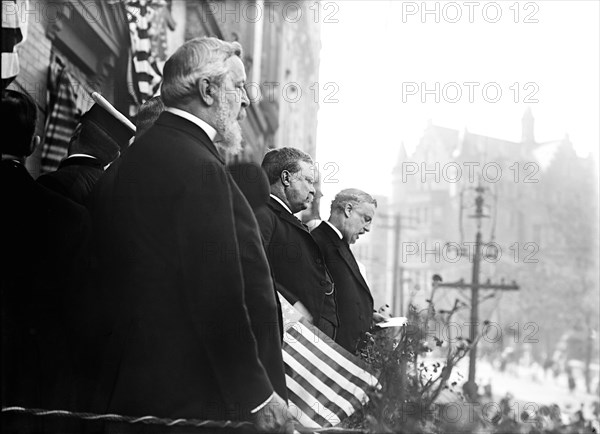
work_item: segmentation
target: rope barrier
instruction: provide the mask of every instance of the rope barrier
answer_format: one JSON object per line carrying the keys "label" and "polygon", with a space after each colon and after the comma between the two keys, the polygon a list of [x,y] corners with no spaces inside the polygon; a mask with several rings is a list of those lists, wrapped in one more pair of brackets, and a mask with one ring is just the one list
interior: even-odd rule
{"label": "rope barrier", "polygon": [[200,428],[234,428],[251,427],[253,424],[249,422],[217,421],[192,419],[177,419],[161,418],[154,416],[150,416],[134,417],[115,414],[99,414],[83,412],[74,412],[63,410],[51,410],[13,406],[11,407],[2,407],[2,413],[14,413],[27,414],[37,416],[53,416],[82,419],[83,420],[113,422],[122,422],[134,424],[139,423],[158,425],[162,425],[171,427],[178,426]]}
{"label": "rope barrier", "polygon": [[[53,416],[94,421],[114,422],[135,424],[139,423],[175,427],[210,428],[223,429],[227,428],[231,429],[250,428],[254,426],[251,422],[243,421],[221,421],[190,419],[185,419],[181,418],[177,419],[161,418],[154,416],[146,416],[138,417],[126,416],[115,414],[99,414],[83,412],[75,412],[64,410],[51,410],[32,408],[27,408],[16,406],[6,407],[2,406],[2,413],[14,413],[31,415],[40,417],[49,416]],[[365,431],[360,430],[341,428],[331,428],[309,429],[302,427],[295,427],[300,433],[315,433],[324,434],[333,433],[337,434],[348,433],[362,433]]]}

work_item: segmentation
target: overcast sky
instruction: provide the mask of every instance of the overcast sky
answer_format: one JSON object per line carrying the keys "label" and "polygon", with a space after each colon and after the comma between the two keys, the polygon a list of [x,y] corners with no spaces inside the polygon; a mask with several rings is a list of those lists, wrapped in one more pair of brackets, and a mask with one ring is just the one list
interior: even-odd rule
{"label": "overcast sky", "polygon": [[[567,133],[581,156],[592,152],[598,158],[599,136],[599,40],[599,1],[477,2],[426,2],[429,13],[423,15],[422,2],[345,0],[321,2],[322,41],[320,79],[320,103],[316,159],[323,173],[331,182],[323,182],[322,218],[328,216],[327,208],[334,194],[342,188],[354,186],[376,194],[391,194],[391,173],[402,141],[409,153],[415,148],[429,118],[434,124],[519,142],[521,135],[521,119],[527,107],[532,109],[535,120],[535,135],[538,142],[560,139]],[[333,166],[323,167],[331,161],[340,169],[334,174]],[[336,87],[325,88],[327,83],[335,83]]]}

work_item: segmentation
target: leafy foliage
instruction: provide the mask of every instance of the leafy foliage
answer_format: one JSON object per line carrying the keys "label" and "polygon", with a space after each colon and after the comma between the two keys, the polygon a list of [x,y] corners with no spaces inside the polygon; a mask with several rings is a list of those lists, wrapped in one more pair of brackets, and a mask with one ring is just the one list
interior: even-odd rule
{"label": "leafy foliage", "polygon": [[437,311],[428,299],[429,307],[421,312],[412,304],[409,309],[407,325],[401,328],[379,330],[367,334],[367,341],[360,351],[359,356],[370,364],[378,374],[380,388],[370,391],[370,401],[364,407],[342,423],[342,428],[360,429],[372,433],[488,433],[567,434],[596,432],[589,421],[585,421],[581,413],[569,424],[563,424],[560,417],[560,409],[556,406],[543,406],[535,412],[524,411],[516,415],[511,395],[507,396],[497,404],[491,401],[491,395],[480,400],[468,400],[462,390],[458,390],[460,375],[453,371],[459,361],[466,356],[473,345],[477,345],[478,339],[473,342],[461,337],[438,336],[433,332],[449,325],[454,314],[465,306],[457,300],[450,311]]}
{"label": "leafy foliage", "polygon": [[[414,433],[437,432],[440,424],[438,419],[439,405],[436,401],[444,391],[450,392],[454,399],[462,400],[462,394],[453,390],[457,383],[449,381],[454,367],[468,352],[471,346],[470,340],[459,337],[454,344],[447,343],[431,331],[441,329],[433,323],[449,324],[452,316],[461,306],[458,300],[452,310],[443,312],[436,312],[432,302],[424,311],[418,311],[414,305],[409,306],[408,324],[400,329],[388,329],[367,334],[367,343],[360,352],[360,356],[374,367],[379,374],[380,389],[372,391],[369,404],[345,423],[346,427],[361,428],[373,432],[399,432]],[[428,356],[435,353],[440,357],[433,358]]]}

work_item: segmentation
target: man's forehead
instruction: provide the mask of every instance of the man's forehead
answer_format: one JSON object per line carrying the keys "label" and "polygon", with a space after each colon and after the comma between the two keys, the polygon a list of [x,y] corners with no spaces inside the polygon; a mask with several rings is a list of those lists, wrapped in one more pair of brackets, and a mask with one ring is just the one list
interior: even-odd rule
{"label": "man's forehead", "polygon": [[231,56],[224,62],[228,66],[231,78],[235,81],[246,81],[246,74],[244,66],[242,60],[237,56]]}
{"label": "man's forehead", "polygon": [[300,171],[306,174],[313,174],[314,172],[314,165],[303,160],[300,160],[299,163]]}
{"label": "man's forehead", "polygon": [[376,209],[374,204],[366,202],[362,202],[357,205],[357,207],[361,213],[371,216],[372,217],[374,216]]}

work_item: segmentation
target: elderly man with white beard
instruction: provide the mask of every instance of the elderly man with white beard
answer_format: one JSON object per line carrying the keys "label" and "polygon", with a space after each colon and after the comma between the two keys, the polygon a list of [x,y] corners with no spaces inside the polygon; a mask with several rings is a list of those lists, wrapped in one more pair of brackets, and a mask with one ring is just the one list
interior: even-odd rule
{"label": "elderly man with white beard", "polygon": [[98,382],[92,410],[138,416],[151,414],[157,417],[254,421],[259,431],[293,431],[292,417],[287,409],[284,371],[281,352],[280,318],[274,288],[256,220],[247,201],[225,168],[225,162],[214,143],[232,153],[241,150],[241,122],[249,104],[241,45],[212,38],[197,38],[187,42],[174,53],[164,66],[161,97],[166,107],[153,126],[127,150],[119,163],[111,167],[94,192],[92,209],[103,280],[103,300],[111,306],[106,325],[111,338],[106,344],[102,375]]}

